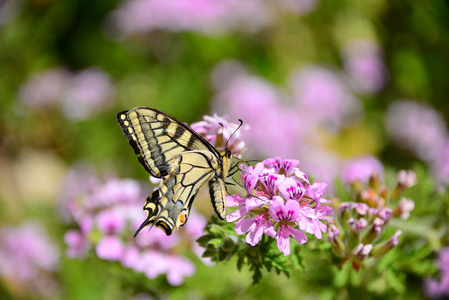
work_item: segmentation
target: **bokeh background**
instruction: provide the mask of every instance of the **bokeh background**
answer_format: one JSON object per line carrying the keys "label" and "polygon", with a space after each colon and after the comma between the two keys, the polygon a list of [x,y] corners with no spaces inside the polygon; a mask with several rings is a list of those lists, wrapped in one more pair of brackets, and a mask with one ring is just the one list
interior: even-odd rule
{"label": "bokeh background", "polygon": [[[301,168],[317,180],[330,183],[329,196],[333,194],[332,183],[339,176],[347,160],[369,155],[381,161],[387,170],[420,169],[436,191],[444,191],[449,181],[449,75],[449,7],[445,1],[265,0],[175,0],[170,1],[150,0],[0,0],[0,237],[0,299],[153,299],[198,299],[238,297],[244,299],[276,297],[301,299],[334,298],[336,289],[323,289],[333,277],[317,269],[297,273],[289,281],[285,276],[267,275],[260,285],[251,287],[251,278],[246,271],[238,272],[233,262],[210,267],[185,250],[196,271],[182,283],[168,280],[163,276],[141,276],[117,263],[98,258],[93,252],[80,259],[67,256],[67,231],[75,226],[67,215],[67,186],[73,183],[73,170],[86,169],[100,178],[125,178],[145,182],[148,176],[138,162],[115,121],[115,113],[138,106],[150,106],[166,112],[187,123],[199,121],[206,114],[227,115],[232,123],[240,119],[250,128],[241,133],[247,146],[246,159],[263,159],[275,156],[299,159]],[[358,288],[337,294],[341,299],[356,294],[364,298],[391,296],[422,298],[422,279],[415,276],[404,289],[371,291]],[[132,210],[142,219],[143,198]],[[211,211],[201,208],[206,217]],[[207,198],[200,205],[209,206]]]}

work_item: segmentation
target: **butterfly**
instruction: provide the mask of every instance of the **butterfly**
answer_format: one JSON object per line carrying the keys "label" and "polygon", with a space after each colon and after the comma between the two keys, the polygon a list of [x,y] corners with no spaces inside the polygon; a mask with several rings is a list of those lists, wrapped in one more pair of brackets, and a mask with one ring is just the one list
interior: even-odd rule
{"label": "butterfly", "polygon": [[226,215],[226,198],[227,192],[225,182],[231,168],[232,154],[228,148],[220,152],[205,139],[188,126],[172,116],[153,108],[147,107],[137,107],[128,111],[124,111],[117,114],[117,120],[128,141],[138,156],[138,160],[150,174],[151,176],[162,179],[159,188],[152,193],[146,200],[144,208],[148,216],[135,233],[134,237],[144,228],[149,225],[161,228],[168,235],[172,235],[173,229],[185,225],[188,219],[193,201],[198,191],[203,185],[208,184],[212,204],[220,219],[224,219]]}

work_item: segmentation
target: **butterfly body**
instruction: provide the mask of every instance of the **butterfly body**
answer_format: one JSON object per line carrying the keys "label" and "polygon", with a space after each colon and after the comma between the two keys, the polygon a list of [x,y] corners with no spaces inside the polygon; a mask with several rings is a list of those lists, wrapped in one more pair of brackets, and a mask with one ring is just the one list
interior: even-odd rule
{"label": "butterfly body", "polygon": [[198,191],[204,184],[208,183],[211,200],[215,210],[221,219],[224,219],[226,210],[226,191],[225,180],[228,175],[231,164],[232,156],[228,148],[220,153],[205,139],[189,127],[175,118],[161,111],[148,107],[137,107],[128,111],[117,113],[117,121],[132,147],[139,156],[138,160],[152,176],[162,179],[159,188],[148,197],[144,209],[148,214],[146,219],[137,231],[136,236],[145,226],[154,225],[164,230],[167,235],[171,234],[174,228],[178,228],[187,222],[193,201]]}

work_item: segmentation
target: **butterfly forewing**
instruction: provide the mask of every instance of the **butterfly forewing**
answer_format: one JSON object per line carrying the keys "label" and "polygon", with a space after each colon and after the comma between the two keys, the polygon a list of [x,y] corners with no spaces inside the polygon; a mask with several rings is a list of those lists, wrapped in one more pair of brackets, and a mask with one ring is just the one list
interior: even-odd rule
{"label": "butterfly forewing", "polygon": [[122,112],[117,115],[117,120],[121,128],[131,145],[134,149],[136,154],[140,154],[138,160],[152,176],[159,178],[167,175],[169,167],[168,162],[174,157],[182,152],[192,150],[205,150],[218,153],[209,143],[187,126],[175,118],[155,109],[147,107],[138,107],[127,111]]}
{"label": "butterfly forewing", "polygon": [[149,225],[155,225],[163,230],[169,236],[174,229],[184,225],[187,221],[192,203],[197,192],[202,185],[209,181],[209,189],[213,205],[220,218],[224,219],[226,207],[225,203],[226,191],[224,180],[227,176],[231,160],[230,153],[220,153],[202,137],[186,125],[175,118],[155,109],[147,107],[139,107],[117,114],[117,120],[122,130],[136,153],[140,162],[153,177],[163,178],[159,188],[148,198],[144,208],[148,214],[146,219],[137,231],[136,235],[145,227]]}

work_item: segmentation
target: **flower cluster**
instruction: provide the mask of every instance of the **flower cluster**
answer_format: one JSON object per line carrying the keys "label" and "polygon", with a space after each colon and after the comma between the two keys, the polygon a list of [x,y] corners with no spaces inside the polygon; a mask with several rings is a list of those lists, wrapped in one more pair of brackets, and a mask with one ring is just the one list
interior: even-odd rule
{"label": "flower cluster", "polygon": [[[395,142],[401,147],[406,148],[422,160],[432,169],[434,176],[442,187],[449,184],[449,131],[447,127],[443,116],[436,110],[430,106],[410,101],[397,101],[390,105],[387,115],[387,128],[388,132]],[[417,125],[416,119],[422,120]]]}
{"label": "flower cluster", "polygon": [[58,289],[58,285],[54,277],[53,273],[57,270],[59,261],[59,251],[55,244],[51,241],[40,223],[32,222],[28,222],[19,227],[6,227],[0,228],[0,278],[5,279],[5,282],[11,284],[11,289],[21,289],[14,292],[16,292],[24,297],[24,293],[29,293],[35,296],[48,297],[54,296]]}
{"label": "flower cluster", "polygon": [[249,126],[245,125],[240,128],[238,124],[228,122],[227,117],[221,117],[216,114],[212,116],[204,116],[202,121],[190,124],[190,127],[202,136],[218,150],[223,151],[227,145],[228,147],[234,157],[241,158],[242,154],[246,151],[245,142],[241,138],[242,132],[248,130]]}
{"label": "flower cluster", "polygon": [[94,112],[102,109],[110,103],[114,90],[110,77],[104,72],[98,69],[94,68],[87,69],[77,73],[73,73],[64,68],[55,68],[36,75],[22,86],[19,95],[20,99],[27,107],[35,109],[40,109],[59,106],[64,115],[68,118],[77,120],[86,118]]}
{"label": "flower cluster", "polygon": [[440,279],[439,281],[433,278],[430,278],[425,281],[424,290],[425,294],[430,298],[435,299],[442,299],[449,296],[449,247],[441,249],[438,258],[438,262],[440,270]]}
{"label": "flower cluster", "polygon": [[274,1],[246,0],[243,5],[240,1],[232,0],[215,1],[211,0],[199,0],[191,1],[183,0],[171,1],[149,0],[129,0],[112,14],[112,23],[117,31],[125,36],[129,35],[157,30],[178,31],[194,31],[214,35],[229,31],[255,32],[260,30],[275,20],[279,11],[286,10],[295,13],[306,13],[312,10],[316,4],[317,0],[282,0]]}
{"label": "flower cluster", "polygon": [[132,238],[134,232],[138,229],[143,217],[140,212],[147,193],[137,181],[129,179],[122,179],[110,178],[104,183],[86,170],[72,170],[68,175],[61,199],[64,210],[77,227],[66,232],[65,241],[68,246],[66,253],[68,257],[75,258],[84,257],[93,246],[98,257],[111,261],[119,261],[123,266],[145,274],[149,278],[155,278],[161,274],[165,274],[169,283],[174,286],[182,283],[185,277],[193,275],[195,271],[195,266],[190,260],[179,254],[180,249],[190,248],[199,255],[201,251],[194,241],[202,234],[202,230],[206,224],[206,220],[194,212],[190,214],[189,222],[181,232],[176,232],[170,236],[166,236],[161,230],[153,230]]}
{"label": "flower cluster", "polygon": [[354,269],[358,271],[364,264],[365,259],[372,257],[378,258],[384,255],[397,245],[401,231],[399,230],[388,239],[381,239],[385,230],[391,219],[398,218],[407,219],[414,208],[414,201],[400,196],[403,191],[416,184],[416,174],[411,171],[402,171],[398,172],[396,187],[391,191],[382,183],[380,175],[376,170],[383,170],[372,157],[352,161],[345,167],[346,183],[350,183],[351,188],[355,195],[356,201],[335,203],[336,207],[336,213],[327,219],[329,228],[328,236],[333,253],[342,259],[341,264],[350,261]]}
{"label": "flower cluster", "polygon": [[245,194],[228,196],[227,201],[229,206],[238,207],[235,211],[227,216],[227,222],[235,222],[235,230],[238,235],[247,233],[246,242],[254,246],[259,242],[264,234],[276,239],[279,250],[287,256],[290,252],[290,235],[301,245],[308,241],[305,232],[315,235],[319,240],[322,236],[322,232],[326,232],[327,228],[321,221],[332,213],[332,209],[324,204],[330,201],[323,199],[327,184],[315,182],[311,185],[306,174],[296,167],[299,163],[299,160],[287,159],[283,160],[278,157],[265,160],[253,166],[240,165]]}

